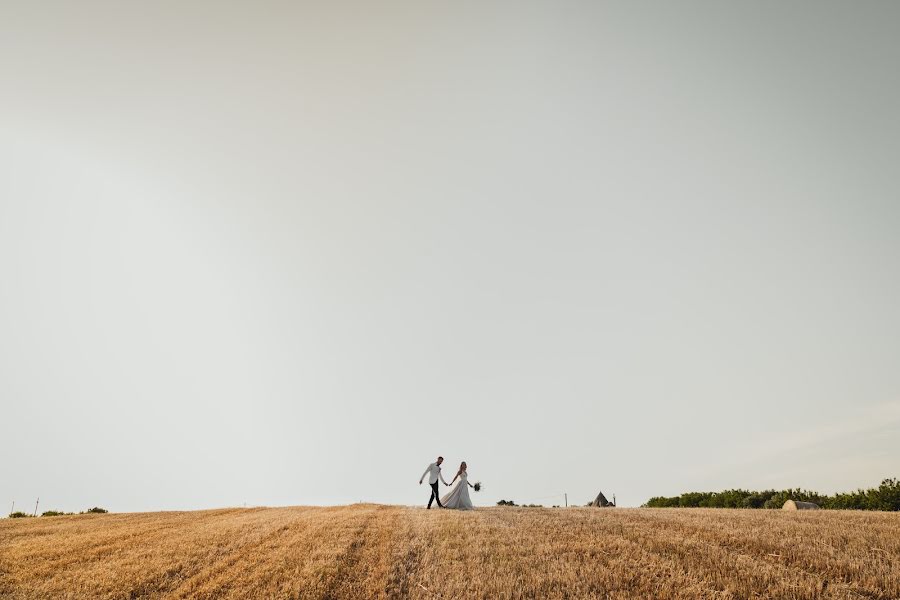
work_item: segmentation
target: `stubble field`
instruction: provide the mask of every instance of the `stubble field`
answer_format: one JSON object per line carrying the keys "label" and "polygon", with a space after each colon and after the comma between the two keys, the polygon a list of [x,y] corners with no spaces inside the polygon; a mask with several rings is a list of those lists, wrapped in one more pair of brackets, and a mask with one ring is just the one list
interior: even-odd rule
{"label": "stubble field", "polygon": [[742,598],[900,598],[900,514],[823,511],[793,513],[760,510],[688,509],[491,508],[462,512],[374,505],[324,508],[302,507],[48,517],[0,521],[0,597],[18,599],[59,598]]}

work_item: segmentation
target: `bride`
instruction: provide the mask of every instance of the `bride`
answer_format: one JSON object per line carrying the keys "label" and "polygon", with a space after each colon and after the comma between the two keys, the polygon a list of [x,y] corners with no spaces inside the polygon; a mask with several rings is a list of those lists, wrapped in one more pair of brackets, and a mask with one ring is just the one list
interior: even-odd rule
{"label": "bride", "polygon": [[468,488],[474,486],[467,481],[467,467],[466,462],[462,462],[456,475],[449,485],[452,485],[458,478],[459,482],[440,500],[444,508],[464,510],[472,510],[474,507],[470,499]]}

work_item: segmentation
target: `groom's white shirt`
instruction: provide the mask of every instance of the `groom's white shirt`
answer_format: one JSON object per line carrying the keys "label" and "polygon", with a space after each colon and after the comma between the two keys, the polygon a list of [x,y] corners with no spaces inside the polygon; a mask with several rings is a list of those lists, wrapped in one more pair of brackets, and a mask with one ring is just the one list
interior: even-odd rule
{"label": "groom's white shirt", "polygon": [[444,479],[441,472],[441,468],[436,462],[428,465],[428,466],[420,479],[420,483],[424,479],[426,475],[429,475],[429,484],[434,484],[440,479],[445,485],[449,485]]}

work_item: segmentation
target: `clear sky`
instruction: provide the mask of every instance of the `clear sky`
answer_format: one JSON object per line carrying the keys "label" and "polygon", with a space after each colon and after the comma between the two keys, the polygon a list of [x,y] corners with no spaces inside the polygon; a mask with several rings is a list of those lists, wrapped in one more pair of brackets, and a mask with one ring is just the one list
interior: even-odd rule
{"label": "clear sky", "polygon": [[474,501],[587,502],[601,489],[627,506],[689,490],[802,486],[828,492],[872,486],[900,469],[900,2],[320,3],[276,2],[2,2],[0,15],[0,503],[78,511],[96,504],[118,511],[347,502],[425,503],[427,487],[416,485],[425,466],[440,452],[451,476],[461,459],[486,488]]}

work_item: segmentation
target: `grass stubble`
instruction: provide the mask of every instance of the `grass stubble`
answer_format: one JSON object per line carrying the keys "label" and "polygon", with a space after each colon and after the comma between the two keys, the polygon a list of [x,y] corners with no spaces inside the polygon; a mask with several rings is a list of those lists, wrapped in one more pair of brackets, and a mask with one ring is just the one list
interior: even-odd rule
{"label": "grass stubble", "polygon": [[511,599],[516,598],[837,598],[900,599],[900,514],[839,511],[787,512],[760,510],[694,509],[485,508],[467,512],[362,504],[344,507],[300,507],[46,517],[0,521],[0,598],[20,599],[245,598],[441,598]]}

